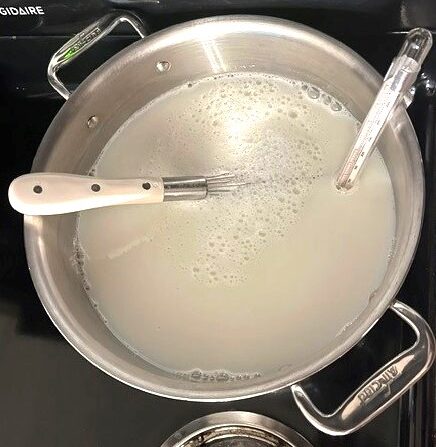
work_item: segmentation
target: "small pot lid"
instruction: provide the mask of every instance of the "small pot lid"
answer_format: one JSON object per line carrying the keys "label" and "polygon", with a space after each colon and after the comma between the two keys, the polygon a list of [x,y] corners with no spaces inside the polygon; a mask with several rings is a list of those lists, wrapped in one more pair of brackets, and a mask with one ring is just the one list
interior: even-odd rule
{"label": "small pot lid", "polygon": [[231,411],[212,414],[198,419],[186,425],[175,433],[163,443],[161,447],[200,447],[204,446],[211,447],[313,447],[308,441],[295,431],[279,422],[264,416],[253,413],[236,411]]}

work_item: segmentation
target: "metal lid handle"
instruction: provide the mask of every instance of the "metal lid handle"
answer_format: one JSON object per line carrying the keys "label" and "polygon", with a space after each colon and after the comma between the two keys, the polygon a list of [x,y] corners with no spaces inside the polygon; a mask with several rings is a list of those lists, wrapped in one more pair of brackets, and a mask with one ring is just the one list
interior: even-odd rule
{"label": "metal lid handle", "polygon": [[391,306],[392,310],[407,323],[415,332],[417,339],[414,345],[401,353],[371,376],[361,387],[354,391],[337,410],[330,414],[324,414],[317,408],[299,384],[294,384],[291,388],[295,400],[298,406],[310,423],[322,432],[332,435],[345,435],[353,432],[369,422],[393,403],[410,388],[428,371],[432,364],[435,356],[435,338],[430,328],[423,318],[411,308],[396,300]]}
{"label": "metal lid handle", "polygon": [[62,67],[68,64],[81,54],[86,51],[121,23],[129,23],[139,35],[143,39],[147,34],[142,22],[132,14],[125,12],[114,12],[106,15],[90,25],[67,42],[54,54],[50,60],[47,71],[48,81],[52,86],[63,98],[68,99],[71,93],[57,76],[57,71]]}

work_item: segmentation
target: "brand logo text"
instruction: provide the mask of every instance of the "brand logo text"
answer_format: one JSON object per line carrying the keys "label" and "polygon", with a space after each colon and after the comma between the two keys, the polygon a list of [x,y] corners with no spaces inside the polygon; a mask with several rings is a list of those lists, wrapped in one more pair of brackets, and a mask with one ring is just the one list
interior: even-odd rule
{"label": "brand logo text", "polygon": [[12,7],[0,7],[0,15],[3,16],[17,16],[38,15],[44,15],[45,13],[42,6],[30,6],[14,7],[10,6]]}
{"label": "brand logo text", "polygon": [[400,373],[396,366],[391,366],[382,373],[363,389],[358,395],[359,400],[361,405],[365,405],[370,401],[384,389],[389,387],[390,385]]}

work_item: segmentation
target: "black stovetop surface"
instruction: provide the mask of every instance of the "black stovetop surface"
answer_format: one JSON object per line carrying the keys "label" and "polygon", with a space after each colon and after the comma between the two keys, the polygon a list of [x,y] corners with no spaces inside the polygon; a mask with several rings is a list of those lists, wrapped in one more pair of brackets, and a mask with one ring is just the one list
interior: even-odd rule
{"label": "black stovetop surface", "polygon": [[[63,102],[50,89],[45,79],[45,72],[49,57],[67,38],[60,36],[0,36],[0,128],[3,146],[0,181],[2,199],[0,209],[0,445],[9,447],[100,446],[159,446],[172,433],[186,423],[200,416],[219,411],[242,410],[263,414],[276,419],[298,431],[316,446],[408,447],[412,446],[427,447],[433,445],[434,413],[434,371],[429,374],[398,402],[357,433],[336,439],[320,433],[307,423],[296,407],[288,390],[262,397],[222,404],[181,402],[152,396],[119,383],[91,365],[66,342],[48,318],[35,292],[27,269],[22,234],[22,218],[9,207],[6,196],[8,184],[15,176],[28,172],[40,140]],[[424,75],[420,78],[416,99],[409,111],[421,144],[425,166],[427,195],[424,225],[417,255],[399,298],[419,311],[435,329],[436,219],[436,122],[434,90],[436,79],[436,48],[424,66]],[[389,359],[414,341],[410,331],[388,312],[367,336],[351,352],[306,382],[310,394],[323,411],[332,410],[359,384]],[[401,34],[384,30],[372,30],[366,34],[346,32],[329,32],[357,51],[383,73],[401,44]],[[122,35],[108,38],[79,61],[76,67],[66,73],[66,78],[74,84],[84,77],[83,67],[97,66],[103,59],[134,40],[131,36]],[[166,21],[160,16],[155,22],[155,28],[163,27]],[[171,22],[176,22],[178,16],[171,16]],[[321,20],[318,28],[323,30]]]}

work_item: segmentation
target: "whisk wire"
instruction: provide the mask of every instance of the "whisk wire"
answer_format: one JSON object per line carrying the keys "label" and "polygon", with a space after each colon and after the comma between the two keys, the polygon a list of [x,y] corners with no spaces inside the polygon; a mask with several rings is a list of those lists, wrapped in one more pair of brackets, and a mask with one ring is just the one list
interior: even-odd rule
{"label": "whisk wire", "polygon": [[248,184],[241,182],[235,182],[236,176],[228,172],[227,172],[212,176],[206,177],[207,189],[208,195],[216,196],[222,193],[226,193],[235,191],[239,187]]}

